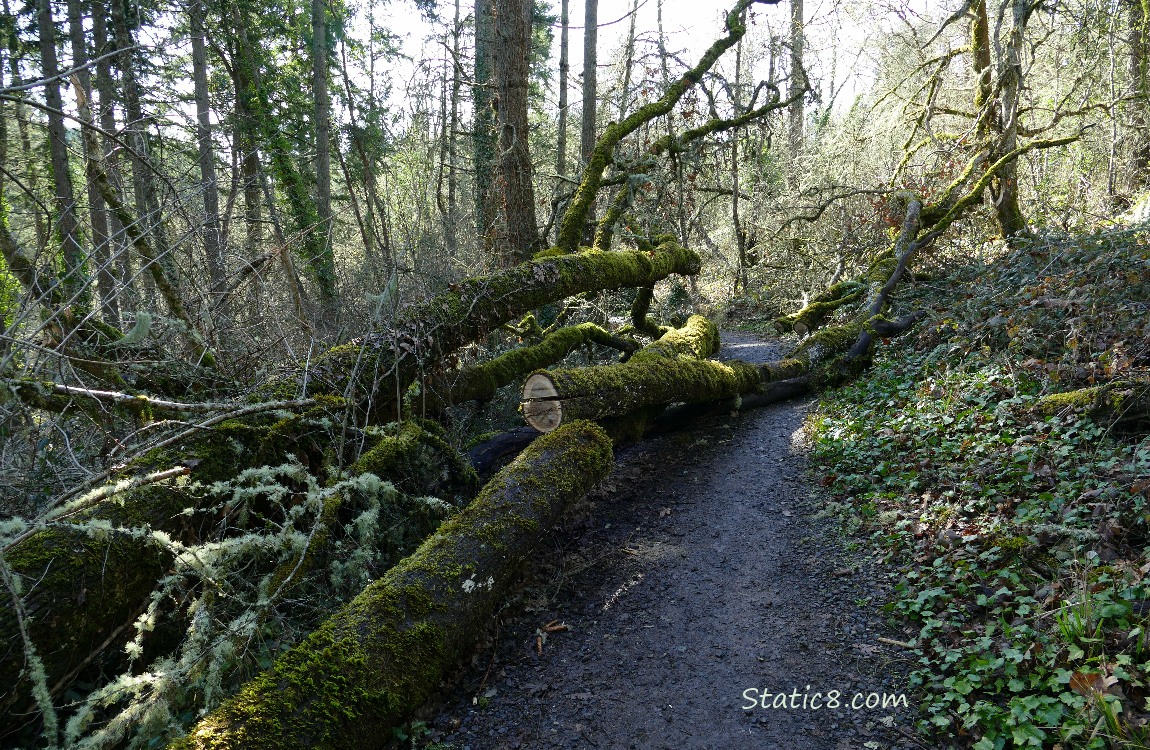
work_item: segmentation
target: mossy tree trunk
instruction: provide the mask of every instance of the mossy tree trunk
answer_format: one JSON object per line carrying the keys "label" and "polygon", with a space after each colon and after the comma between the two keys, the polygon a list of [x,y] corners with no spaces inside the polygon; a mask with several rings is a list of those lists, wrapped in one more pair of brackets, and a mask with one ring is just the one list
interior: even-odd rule
{"label": "mossy tree trunk", "polygon": [[267,385],[264,395],[273,398],[306,390],[310,394],[332,394],[349,399],[361,418],[374,422],[396,421],[404,393],[412,383],[427,379],[450,353],[483,337],[531,310],[582,292],[650,285],[672,274],[697,274],[700,267],[699,255],[669,240],[650,251],[592,252],[546,257],[491,275],[467,279],[449,291],[407,309],[388,331],[375,333],[325,352],[304,371]]}
{"label": "mossy tree trunk", "polygon": [[595,323],[583,323],[558,329],[548,334],[537,344],[518,348],[478,365],[447,374],[441,383],[429,389],[427,401],[419,403],[430,412],[437,412],[448,406],[475,400],[487,400],[492,398],[500,388],[509,385],[532,371],[557,363],[580,347],[595,344],[628,353],[638,350],[640,345],[632,340],[617,337]]}
{"label": "mossy tree trunk", "polygon": [[613,463],[610,439],[597,425],[576,422],[536,441],[488,483],[474,502],[447,522],[415,552],[374,583],[299,644],[171,747],[183,750],[227,748],[375,748],[436,690],[444,673],[465,655],[502,601],[541,535],[556,522],[566,503],[582,496],[607,474]]}
{"label": "mossy tree trunk", "polygon": [[786,359],[757,366],[739,361],[717,362],[706,358],[718,350],[718,334],[712,322],[701,316],[693,316],[683,328],[671,330],[623,364],[537,372],[528,377],[523,389],[523,414],[529,425],[545,433],[575,419],[611,420],[612,433],[631,440],[646,430],[646,423],[666,405],[709,403],[753,394],[757,403],[767,403],[841,381],[858,370],[868,359],[875,336],[897,335],[915,323],[914,315],[894,322],[881,316],[891,293],[902,278],[915,252],[931,240],[919,238],[922,202],[907,194],[904,226],[892,249],[881,254],[858,281],[842,285],[825,295],[827,308],[807,307],[798,316],[812,321],[825,318],[828,311],[842,305],[838,300],[865,302],[845,323],[821,329],[801,342]]}

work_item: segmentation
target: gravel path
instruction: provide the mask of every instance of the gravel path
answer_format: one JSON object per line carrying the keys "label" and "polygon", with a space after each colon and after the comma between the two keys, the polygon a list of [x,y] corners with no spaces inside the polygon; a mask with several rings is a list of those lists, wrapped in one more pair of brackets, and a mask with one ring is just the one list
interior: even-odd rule
{"label": "gravel path", "polygon": [[[458,674],[450,699],[428,712],[429,739],[448,743],[458,750],[499,750],[510,748],[770,749],[911,748],[910,710],[848,708],[856,693],[903,694],[905,664],[899,647],[881,644],[877,637],[906,638],[886,625],[868,599],[876,594],[872,572],[840,550],[805,481],[803,452],[797,436],[810,402],[791,402],[742,414],[706,420],[691,429],[652,440],[619,452],[616,469],[598,490],[570,512],[564,527],[548,542],[518,599],[507,607],[470,667]],[[722,356],[760,362],[778,357],[774,344],[747,335],[725,334]],[[558,619],[571,629],[549,634],[539,654],[536,629]],[[835,710],[830,691],[840,691]]]}

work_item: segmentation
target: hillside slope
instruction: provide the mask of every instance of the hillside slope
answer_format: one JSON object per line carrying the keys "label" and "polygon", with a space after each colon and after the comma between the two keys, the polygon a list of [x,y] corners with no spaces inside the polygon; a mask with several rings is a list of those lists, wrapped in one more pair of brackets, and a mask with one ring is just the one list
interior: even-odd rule
{"label": "hillside slope", "polygon": [[902,345],[881,346],[873,369],[843,388],[827,394],[809,423],[822,483],[875,553],[888,561],[898,594],[883,609],[906,627],[916,669],[911,679],[920,694],[923,723],[942,743],[985,750],[1008,747],[1146,747],[1150,666],[1146,629],[1150,623],[1150,564],[1147,560],[1150,453],[1147,368],[1150,363],[1150,251],[1144,231],[1128,229],[1081,237],[1046,238],[957,265],[900,293],[899,306],[929,313]]}

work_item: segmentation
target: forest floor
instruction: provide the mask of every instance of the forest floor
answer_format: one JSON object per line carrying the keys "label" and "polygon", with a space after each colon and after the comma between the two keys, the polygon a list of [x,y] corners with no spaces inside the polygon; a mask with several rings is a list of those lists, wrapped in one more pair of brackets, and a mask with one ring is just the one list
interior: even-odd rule
{"label": "forest floor", "polygon": [[[859,554],[847,552],[835,521],[821,513],[817,490],[808,483],[801,431],[810,400],[701,421],[691,429],[650,440],[619,452],[614,473],[568,516],[564,528],[541,549],[518,598],[509,605],[468,668],[458,675],[450,696],[410,731],[409,746],[481,750],[547,747],[596,748],[812,748],[908,748],[916,745],[910,728],[915,708],[850,708],[856,694],[861,705],[871,693],[912,697],[904,682],[907,664],[900,647],[884,644],[878,638],[907,639],[884,622],[875,605],[883,600],[877,574]],[[722,358],[765,361],[779,358],[780,344],[747,333],[725,334]],[[570,629],[548,633],[540,651],[538,629],[556,620]]]}

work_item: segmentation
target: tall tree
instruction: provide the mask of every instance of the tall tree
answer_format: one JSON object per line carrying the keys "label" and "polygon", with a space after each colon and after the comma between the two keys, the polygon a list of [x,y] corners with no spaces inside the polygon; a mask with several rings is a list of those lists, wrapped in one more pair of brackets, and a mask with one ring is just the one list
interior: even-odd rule
{"label": "tall tree", "polygon": [[584,32],[582,107],[582,119],[580,153],[580,158],[585,162],[589,160],[595,144],[596,136],[597,86],[597,12],[598,0],[586,0],[585,7]]}
{"label": "tall tree", "polygon": [[[1022,62],[1025,27],[1034,8],[1028,0],[1009,0],[1010,25],[1006,43],[1003,47],[1003,58],[999,62],[999,110],[1000,124],[996,146],[991,153],[992,161],[1016,150],[1018,145],[1020,102],[1023,89],[1023,69]],[[1009,239],[1027,231],[1027,223],[1021,208],[1017,172],[1017,160],[1012,160],[1000,170],[990,184],[991,195],[1002,236]]]}
{"label": "tall tree", "polygon": [[[118,322],[118,312],[115,306],[115,288],[109,269],[111,261],[108,212],[98,186],[90,179],[86,186],[89,210],[93,257],[96,268],[96,277],[102,314],[105,320],[114,325]],[[88,66],[87,42],[80,0],[68,0],[67,8],[73,67],[77,69],[73,81],[77,88],[76,95],[83,126],[95,125],[89,103],[92,98],[91,71]],[[102,158],[102,153],[90,153],[94,148],[99,149],[98,140],[91,138],[83,138],[85,163]]]}
{"label": "tall tree", "polygon": [[[788,98],[793,98],[797,92],[805,90],[808,86],[805,71],[805,25],[803,0],[790,0],[790,45],[791,57],[790,61],[791,73]],[[788,139],[792,162],[796,159],[802,147],[804,124],[804,102],[802,97],[793,99],[788,111]],[[797,180],[797,173],[793,165],[789,173],[792,180]]]}
{"label": "tall tree", "polygon": [[37,19],[42,70],[45,77],[45,101],[49,110],[47,115],[48,121],[49,147],[54,187],[54,195],[57,214],[55,218],[58,232],[64,269],[62,283],[63,303],[85,309],[88,302],[85,256],[80,239],[80,230],[76,215],[76,205],[70,171],[69,154],[59,77],[60,73],[57,55],[56,31],[51,0],[38,0]]}
{"label": "tall tree", "polygon": [[498,169],[494,202],[496,213],[493,227],[486,240],[504,266],[516,265],[529,258],[539,242],[534,196],[531,157],[529,148],[528,101],[534,0],[493,0],[494,26],[496,33],[493,60],[493,77],[495,89],[493,108],[496,118]]}
{"label": "tall tree", "polygon": [[561,0],[561,24],[559,74],[558,130],[557,141],[556,173],[561,177],[566,175],[567,167],[567,142],[568,96],[569,52],[569,0]]}
{"label": "tall tree", "polygon": [[224,249],[220,229],[217,181],[210,114],[210,101],[208,83],[208,70],[204,23],[206,9],[203,0],[193,0],[189,6],[191,33],[193,75],[197,117],[196,133],[204,215],[203,224],[203,240],[211,286],[215,295],[222,295],[225,290],[226,272]]}
{"label": "tall tree", "polygon": [[1150,105],[1150,31],[1144,0],[1124,0],[1127,8],[1128,54],[1128,73],[1134,98],[1130,108],[1130,122],[1133,147],[1131,149],[1129,187],[1135,191],[1145,188],[1150,182],[1150,117],[1147,112]]}
{"label": "tall tree", "polygon": [[[128,255],[120,249],[123,230],[113,212],[105,208],[108,236],[105,260],[99,245],[94,249],[97,262],[97,287],[100,294],[102,307],[107,320],[114,325],[120,325],[121,297],[127,293],[130,297],[134,288],[131,278]],[[117,130],[115,111],[116,94],[111,59],[105,55],[109,45],[107,0],[91,0],[93,48],[98,54],[94,67],[94,86],[99,96],[99,123],[102,130],[109,135]],[[100,139],[101,156],[106,175],[117,192],[122,192],[116,144],[107,135]]]}
{"label": "tall tree", "polygon": [[[324,245],[323,252],[325,258],[332,253],[331,164],[329,69],[326,11],[326,0],[311,0],[312,49],[312,79],[314,106],[316,157],[316,195],[315,206],[319,224],[315,229]],[[324,319],[327,324],[334,324],[338,309],[338,296],[335,292],[333,277],[330,290],[327,284],[321,284],[321,299],[324,305]],[[331,270],[334,276],[334,259]]]}
{"label": "tall tree", "polygon": [[475,46],[473,89],[474,116],[473,131],[473,153],[476,231],[479,237],[487,237],[491,233],[495,214],[493,193],[496,163],[493,65],[494,29],[493,0],[474,0]]}

